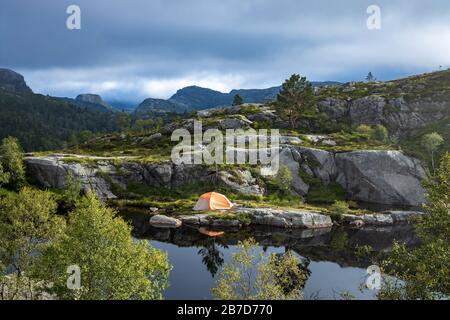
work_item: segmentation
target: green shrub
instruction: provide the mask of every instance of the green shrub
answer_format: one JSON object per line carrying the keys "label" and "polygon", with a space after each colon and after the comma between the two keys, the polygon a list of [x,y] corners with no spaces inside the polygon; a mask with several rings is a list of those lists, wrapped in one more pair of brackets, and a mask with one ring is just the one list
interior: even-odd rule
{"label": "green shrub", "polygon": [[273,185],[280,191],[284,192],[285,193],[289,193],[291,186],[293,178],[290,169],[285,165],[281,165],[277,173],[273,179],[272,180]]}
{"label": "green shrub", "polygon": [[356,132],[363,135],[368,135],[366,136],[371,137],[373,135],[373,131],[375,131],[369,126],[364,124],[360,124],[356,129]]}
{"label": "green shrub", "polygon": [[388,142],[388,131],[384,126],[379,124],[380,125],[376,125],[374,129],[372,134],[372,138],[376,140],[384,143]]}
{"label": "green shrub", "polygon": [[334,204],[330,207],[330,211],[332,219],[338,221],[342,219],[342,215],[347,214],[348,214],[349,210],[349,206],[347,202],[338,200],[333,203]]}

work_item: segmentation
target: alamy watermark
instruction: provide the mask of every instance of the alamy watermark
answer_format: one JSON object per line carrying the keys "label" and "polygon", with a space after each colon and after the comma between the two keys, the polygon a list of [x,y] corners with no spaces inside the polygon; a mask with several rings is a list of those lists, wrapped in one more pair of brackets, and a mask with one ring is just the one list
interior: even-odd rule
{"label": "alamy watermark", "polygon": [[377,5],[370,5],[367,9],[367,14],[371,15],[367,18],[366,24],[368,29],[371,30],[380,30],[381,28],[381,8]]}
{"label": "alamy watermark", "polygon": [[66,284],[68,289],[71,290],[77,290],[81,289],[81,271],[79,266],[77,265],[72,265],[67,268],[67,274],[69,274]]}
{"label": "alamy watermark", "polygon": [[381,279],[382,281],[381,271],[380,267],[376,265],[372,265],[367,268],[368,279],[367,277],[366,281],[366,285],[368,289],[373,290],[377,290],[381,289]]}
{"label": "alamy watermark", "polygon": [[278,172],[279,166],[279,152],[280,148],[279,143],[280,138],[278,129],[271,129],[269,135],[267,129],[261,129],[257,131],[254,129],[227,129],[225,136],[219,129],[209,129],[203,132],[202,121],[194,121],[193,136],[188,129],[177,129],[172,132],[171,141],[181,141],[172,149],[171,158],[174,164],[205,164],[209,165],[218,164],[242,164],[261,165],[261,174],[267,176],[274,175]]}
{"label": "alamy watermark", "polygon": [[66,21],[66,25],[67,29],[72,30],[80,30],[81,28],[81,10],[79,6],[77,5],[71,5],[67,7],[66,12],[69,16]]}

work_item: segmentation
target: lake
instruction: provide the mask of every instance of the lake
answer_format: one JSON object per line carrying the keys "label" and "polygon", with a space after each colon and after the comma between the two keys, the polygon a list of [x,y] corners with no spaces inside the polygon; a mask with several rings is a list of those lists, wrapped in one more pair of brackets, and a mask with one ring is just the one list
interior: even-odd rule
{"label": "lake", "polygon": [[134,237],[141,239],[147,239],[155,247],[168,253],[168,258],[173,267],[170,276],[170,287],[166,290],[164,295],[166,299],[211,299],[211,289],[214,285],[221,267],[230,260],[232,253],[237,251],[237,242],[252,237],[259,243],[258,250],[263,250],[268,253],[281,253],[291,249],[306,266],[309,276],[303,291],[305,299],[341,299],[341,293],[346,292],[351,294],[357,299],[375,299],[376,290],[359,290],[368,277],[366,269],[373,263],[355,252],[357,247],[368,245],[378,252],[388,252],[394,240],[404,243],[411,247],[418,243],[411,226],[407,224],[387,227],[370,227],[360,228],[334,227],[329,229],[311,230],[291,230],[263,228],[247,228],[239,230],[226,230],[224,235],[213,238],[203,235],[194,228],[184,227],[176,229],[161,229],[150,227],[148,223],[148,218],[128,217],[134,226]]}

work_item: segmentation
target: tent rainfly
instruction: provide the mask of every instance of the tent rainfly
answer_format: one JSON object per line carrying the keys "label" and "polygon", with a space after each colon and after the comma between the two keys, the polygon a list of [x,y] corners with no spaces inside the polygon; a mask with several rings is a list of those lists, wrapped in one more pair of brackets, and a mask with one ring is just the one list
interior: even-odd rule
{"label": "tent rainfly", "polygon": [[209,210],[225,210],[230,209],[234,206],[231,202],[226,196],[219,193],[213,192],[202,194],[193,209],[194,210],[198,211]]}

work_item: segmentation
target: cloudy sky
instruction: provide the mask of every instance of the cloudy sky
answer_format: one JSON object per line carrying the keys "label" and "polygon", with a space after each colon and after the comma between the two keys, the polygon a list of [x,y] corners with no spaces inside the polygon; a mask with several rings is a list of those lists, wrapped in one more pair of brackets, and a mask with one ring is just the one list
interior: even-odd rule
{"label": "cloudy sky", "polygon": [[[169,98],[177,89],[190,85],[197,85],[227,92],[234,88],[261,88],[278,85],[292,73],[299,73],[315,81],[334,80],[341,81],[362,80],[370,70],[381,80],[393,79],[413,74],[437,70],[439,66],[450,67],[450,0],[349,0],[343,1],[307,0],[57,0],[0,0],[0,66],[21,72],[35,92],[52,95],[73,97],[80,93],[91,92],[100,94],[108,99],[139,101],[146,97]],[[77,4],[81,9],[81,30],[67,30],[67,6]],[[374,4],[381,8],[381,30],[369,30],[366,23],[368,6]]]}

